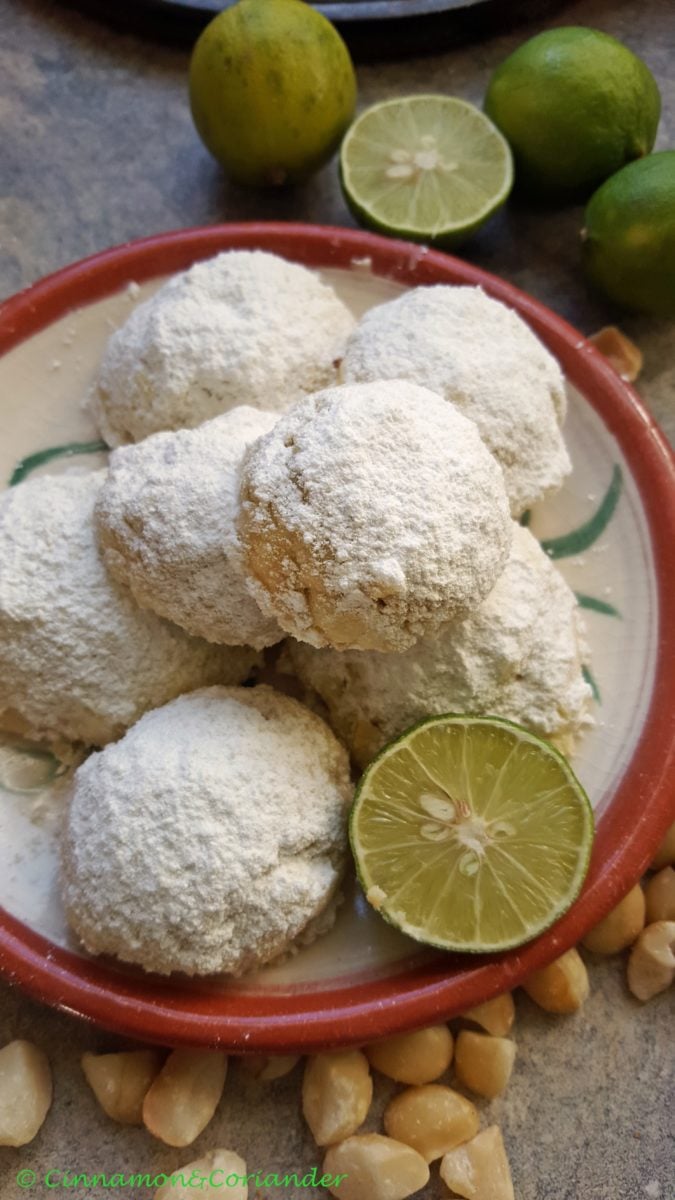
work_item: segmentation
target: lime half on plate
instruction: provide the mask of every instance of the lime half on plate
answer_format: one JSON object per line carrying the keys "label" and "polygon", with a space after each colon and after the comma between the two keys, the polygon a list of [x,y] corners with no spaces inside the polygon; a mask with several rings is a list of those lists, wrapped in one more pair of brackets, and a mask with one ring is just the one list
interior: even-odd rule
{"label": "lime half on plate", "polygon": [[523,728],[498,718],[448,715],[425,720],[388,745],[368,767],[357,790],[350,821],[350,837],[360,879],[369,902],[391,923],[416,940],[450,951],[493,952],[518,946],[538,935],[562,915],[578,895],[588,868],[594,828],[593,813],[586,794],[562,754]]}
{"label": "lime half on plate", "polygon": [[484,113],[461,99],[439,95],[421,95],[381,102],[363,112],[349,129],[341,148],[341,177],[346,199],[357,220],[383,232],[419,241],[428,241],[448,246],[455,245],[483,224],[506,200],[513,184],[513,160],[507,141]]}

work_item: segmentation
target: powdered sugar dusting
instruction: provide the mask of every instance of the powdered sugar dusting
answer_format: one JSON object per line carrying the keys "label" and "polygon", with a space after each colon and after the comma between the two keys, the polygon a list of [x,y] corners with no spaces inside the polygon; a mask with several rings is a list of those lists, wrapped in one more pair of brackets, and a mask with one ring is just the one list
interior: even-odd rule
{"label": "powdered sugar dusting", "polygon": [[351,795],[347,756],[327,726],[297,702],[264,686],[251,689],[210,688],[194,692],[144,716],[119,742],[90,757],[77,771],[64,841],[64,902],[72,925],[89,951],[110,953],[163,974],[178,970],[191,974],[247,971],[289,949],[315,919],[314,932],[322,931],[321,918],[333,899],[346,861],[346,817]]}
{"label": "powdered sugar dusting", "polygon": [[355,321],[335,292],[308,269],[263,251],[228,251],[172,277],[154,296],[136,308],[109,340],[90,399],[91,410],[105,440],[112,446],[139,440],[159,430],[193,427],[235,406],[247,404],[265,410],[283,410],[305,394],[332,383],[348,335]]}
{"label": "powdered sugar dusting", "polygon": [[97,527],[105,564],[116,578],[130,587],[138,603],[181,626],[190,633],[216,643],[262,647],[279,641],[283,635],[276,622],[263,616],[247,589],[240,569],[234,524],[238,509],[239,469],[246,447],[273,427],[278,416],[242,405],[196,429],[154,434],[136,445],[118,448],[110,457],[109,473],[97,503]]}
{"label": "powdered sugar dusting", "polygon": [[312,645],[398,651],[480,601],[494,584],[507,559],[511,540],[511,524],[501,470],[482,442],[475,425],[439,397],[415,384],[396,381],[330,389],[308,398],[282,417],[273,430],[251,447],[243,464],[239,529],[252,592],[261,607],[287,631]]}
{"label": "powdered sugar dusting", "polygon": [[508,565],[486,600],[467,618],[447,624],[436,636],[426,638],[402,655],[320,651],[289,641],[281,663],[321,696],[328,709],[332,726],[360,763],[364,763],[388,740],[424,716],[453,711],[483,713],[510,718],[572,750],[581,732],[590,724],[591,689],[582,676],[582,663],[587,660],[585,632],[574,594],[528,530],[514,524],[512,550]]}
{"label": "powdered sugar dusting", "polygon": [[117,737],[144,712],[189,689],[213,682],[238,683],[246,678],[258,656],[249,648],[220,648],[186,636],[180,629],[137,607],[129,593],[108,577],[97,547],[93,524],[93,511],[106,471],[40,477],[10,489],[0,495],[0,725],[6,729],[35,736],[101,745]]}
{"label": "powdered sugar dusting", "polygon": [[477,424],[485,442],[502,466],[513,515],[517,516],[547,493],[557,488],[572,469],[560,429],[567,406],[563,378],[558,364],[517,313],[485,295],[481,288],[438,285],[416,288],[366,313],[349,340],[341,370],[344,382],[401,378],[426,386],[457,405],[463,413]]}

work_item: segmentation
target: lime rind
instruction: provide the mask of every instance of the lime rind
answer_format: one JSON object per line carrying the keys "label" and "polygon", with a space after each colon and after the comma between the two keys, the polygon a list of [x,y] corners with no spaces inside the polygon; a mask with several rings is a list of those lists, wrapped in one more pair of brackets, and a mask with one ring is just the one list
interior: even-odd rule
{"label": "lime rind", "polygon": [[486,115],[469,103],[454,97],[430,94],[380,102],[363,112],[354,123],[343,140],[340,158],[342,185],[348,204],[358,219],[371,227],[412,240],[454,244],[480,227],[506,200],[513,185],[513,160],[508,142]]}
{"label": "lime rind", "polygon": [[[594,815],[588,796],[565,758],[554,746],[522,727],[503,718],[449,713],[421,720],[387,744],[369,765],[358,784],[350,816],[349,835],[359,880],[370,903],[387,922],[415,940],[446,951],[466,953],[491,953],[509,950],[530,941],[554,924],[571,906],[579,894],[588,870],[593,843]],[[551,858],[551,847],[537,832],[527,840],[527,858],[536,860],[537,872],[528,880],[528,870],[517,864],[515,873],[520,887],[545,896],[545,910],[514,932],[508,933],[509,919],[498,936],[486,937],[479,927],[484,914],[476,911],[476,895],[471,895],[475,936],[436,936],[429,930],[429,921],[423,924],[412,921],[403,904],[392,905],[390,893],[370,869],[358,823],[362,807],[372,791],[373,781],[389,759],[393,765],[417,739],[418,735],[440,725],[501,730],[514,734],[513,747],[531,745],[540,759],[550,765],[568,802],[566,811],[573,815],[576,829],[566,850]],[[418,837],[407,838],[393,843],[389,866],[400,865],[404,889],[414,890],[415,881],[448,858],[448,844],[443,842],[423,846]],[[529,817],[524,823],[525,833],[530,819],[536,831],[542,799],[541,794],[533,794],[528,801]],[[509,898],[492,869],[493,892],[500,895],[508,918]],[[447,884],[441,896],[435,896],[433,908],[437,910],[448,891]],[[419,807],[411,806],[408,813],[419,823]],[[425,777],[433,779],[427,764],[422,764]],[[457,880],[458,859],[456,855],[453,869]],[[521,801],[519,809],[522,818],[525,808]],[[463,901],[466,906],[468,893],[465,887]],[[506,873],[514,875],[512,862]],[[401,781],[405,787],[405,770]],[[500,814],[491,813],[492,820]]]}
{"label": "lime rind", "polygon": [[563,26],[541,32],[523,43],[498,66],[489,81],[483,108],[509,140],[515,157],[518,189],[540,198],[581,199],[629,161],[647,155],[654,145],[662,106],[658,85],[647,65],[625,45],[603,32],[583,26]]}

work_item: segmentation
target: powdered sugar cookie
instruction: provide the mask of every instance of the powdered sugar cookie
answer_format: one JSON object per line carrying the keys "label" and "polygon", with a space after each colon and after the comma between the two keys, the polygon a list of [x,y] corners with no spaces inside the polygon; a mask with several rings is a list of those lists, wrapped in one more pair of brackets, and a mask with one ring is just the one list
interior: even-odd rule
{"label": "powdered sugar cookie", "polygon": [[556,742],[564,750],[570,753],[584,728],[590,724],[591,689],[582,676],[582,665],[588,655],[583,624],[573,592],[528,530],[515,524],[511,558],[491,593],[477,610],[462,620],[447,624],[436,636],[423,639],[402,655],[324,651],[288,641],[281,665],[296,674],[305,685],[314,689],[326,704],[332,726],[362,766],[387,741],[425,716],[450,712],[484,713],[509,718]]}
{"label": "powdered sugar cookie", "polygon": [[198,974],[226,971],[240,973],[265,963],[325,927],[324,914],[329,911],[347,858],[346,820],[352,792],[346,753],[324,722],[295,701],[264,686],[244,689],[204,688],[145,715],[120,741],[89,758],[76,772],[63,845],[63,896],[68,918],[88,951],[111,954],[155,972]]}
{"label": "powdered sugar cookie", "polygon": [[242,466],[239,532],[251,590],[263,611],[276,618],[284,630],[315,646],[400,651],[484,598],[507,561],[512,527],[501,469],[480,439],[476,426],[440,397],[414,384],[397,381],[328,389],[301,402],[249,450]]}
{"label": "powdered sugar cookie", "polygon": [[248,648],[220,648],[187,636],[182,630],[137,607],[128,591],[110,579],[99,553],[94,532],[93,511],[106,471],[38,477],[0,494],[0,727],[26,735],[101,745],[118,737],[146,711],[190,689],[214,682],[239,683],[245,680],[258,656]]}
{"label": "powdered sugar cookie", "polygon": [[341,370],[345,383],[401,378],[423,385],[451,401],[476,424],[484,440],[502,466],[513,515],[517,516],[546,494],[558,488],[571,468],[560,427],[565,417],[566,401],[563,377],[555,359],[516,313],[477,288],[440,285],[416,288],[367,312],[348,341]]}
{"label": "powdered sugar cookie", "polygon": [[283,410],[302,396],[336,380],[336,365],[355,320],[333,290],[307,268],[262,251],[227,251],[171,278],[156,294],[136,308],[108,342],[90,398],[91,411],[107,444],[114,446],[139,440],[157,431],[193,427],[237,405],[249,405],[266,410]]}
{"label": "powdered sugar cookie", "polygon": [[107,567],[118,580],[130,587],[137,602],[181,626],[189,633],[217,643],[263,647],[279,641],[283,635],[276,622],[263,615],[246,588],[238,558],[234,524],[238,509],[239,469],[246,448],[275,424],[278,416],[241,405],[193,430],[156,433],[136,445],[122,447],[111,454],[108,476],[102,488],[96,510],[99,544]]}

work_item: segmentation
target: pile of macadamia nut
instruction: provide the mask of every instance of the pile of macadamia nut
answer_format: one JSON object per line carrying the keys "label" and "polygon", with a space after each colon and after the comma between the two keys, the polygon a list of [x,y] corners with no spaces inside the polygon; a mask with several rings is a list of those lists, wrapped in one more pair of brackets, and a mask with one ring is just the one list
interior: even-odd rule
{"label": "pile of macadamia nut", "polygon": [[[481,1129],[478,1109],[461,1091],[491,1100],[505,1092],[516,1058],[516,1042],[511,1038],[516,1008],[508,992],[462,1013],[455,1034],[445,1023],[379,1040],[362,1048],[317,1053],[306,1060],[302,1082],[302,1112],[317,1146],[324,1154],[321,1177],[328,1192],[342,1200],[404,1200],[424,1187],[436,1162],[450,1195],[471,1200],[513,1200],[514,1192],[504,1140],[497,1124]],[[103,1111],[122,1125],[144,1125],[152,1135],[173,1148],[191,1145],[212,1120],[224,1089],[228,1067],[227,1055],[213,1050],[177,1049],[165,1056],[160,1050],[145,1049],[116,1053],[82,1055],[83,1072]],[[612,955],[630,949],[627,975],[630,992],[642,1002],[669,988],[675,976],[675,823],[664,838],[643,884],[637,884],[583,940],[582,946],[593,954]],[[51,1073],[45,1054],[28,1042],[16,1040],[0,1050],[0,1145],[23,1146],[36,1137],[53,1100]],[[590,993],[588,971],[577,949],[573,948],[523,982],[523,990],[543,1011],[570,1015],[581,1008]],[[217,1147],[176,1171],[186,1180],[199,1176],[228,1181],[227,1195],[246,1200],[249,1190],[246,1162],[236,1151]],[[368,1117],[373,1097],[372,1070],[403,1086],[383,1110],[384,1133],[359,1131]],[[290,1073],[300,1061],[296,1055],[269,1057],[250,1055],[239,1060],[239,1066],[260,1080],[271,1082]],[[166,1182],[155,1193],[155,1200],[189,1200],[195,1188]],[[455,1087],[441,1081],[453,1065]]]}

